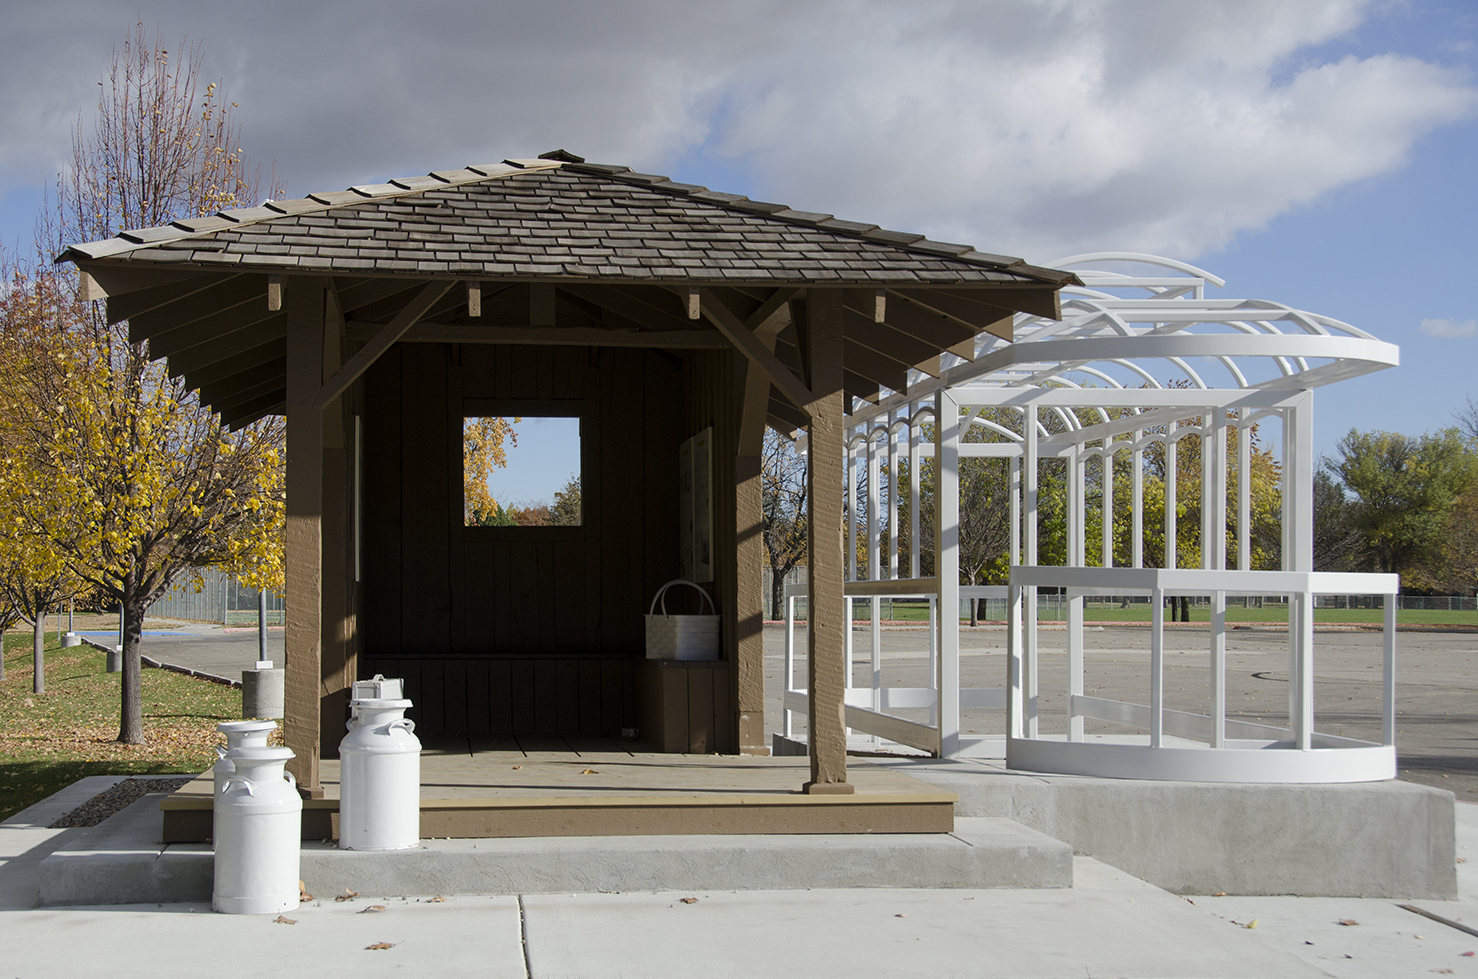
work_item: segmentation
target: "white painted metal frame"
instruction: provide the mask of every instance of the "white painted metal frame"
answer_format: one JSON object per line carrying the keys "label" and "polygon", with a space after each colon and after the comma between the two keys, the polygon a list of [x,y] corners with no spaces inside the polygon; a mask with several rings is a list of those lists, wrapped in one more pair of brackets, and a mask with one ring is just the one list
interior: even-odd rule
{"label": "white painted metal frame", "polygon": [[[849,595],[872,598],[871,684],[848,692],[848,723],[857,731],[950,756],[970,749],[960,733],[960,708],[1009,705],[1008,763],[1036,770],[1167,778],[1207,777],[1214,768],[1248,781],[1341,781],[1382,778],[1395,757],[1389,730],[1382,746],[1316,734],[1312,728],[1312,595],[1327,592],[1394,595],[1396,584],[1385,577],[1312,574],[1312,389],[1398,364],[1399,349],[1338,320],[1263,300],[1207,299],[1205,286],[1225,284],[1210,273],[1170,259],[1130,253],[1098,253],[1050,263],[1076,271],[1085,285],[1063,290],[1062,320],[1018,314],[1012,343],[982,334],[971,359],[944,354],[938,378],[911,370],[908,389],[852,406],[848,429]],[[1170,732],[1207,731],[1206,749],[1167,745],[1166,713],[1141,705],[1106,705],[1084,695],[1083,597],[1090,594],[1209,595],[1213,606],[1211,700],[1224,704],[1224,628],[1226,595],[1290,594],[1291,734],[1229,738],[1225,716],[1193,721],[1174,715]],[[979,590],[958,585],[958,477],[960,458],[1001,456],[1011,460],[1012,564],[1009,688],[959,689],[959,599]],[[1143,477],[1146,447],[1163,443],[1167,472],[1176,473],[1179,445],[1191,437],[1201,440],[1199,568],[1183,569],[1177,548],[1176,479],[1165,484],[1164,553],[1151,556],[1163,569],[1146,568]],[[889,689],[882,681],[877,595],[931,596],[932,689]],[[1068,587],[1069,713],[1065,735],[1044,736],[1038,715],[1037,588]],[[1251,571],[1251,426],[1273,424],[1282,455],[1282,569]],[[1063,459],[1068,475],[1067,569],[1038,568],[1039,468],[1043,459]],[[919,477],[925,424],[938,428],[931,445],[936,476],[935,577],[920,578]],[[885,451],[890,479],[898,470],[900,432],[908,445],[910,554],[905,578],[898,546],[899,506],[889,485],[884,518],[880,466]],[[1112,751],[1084,755],[1084,720],[1158,724],[1146,744],[1091,745]],[[1114,568],[1113,469],[1127,463],[1130,475],[1130,568]],[[1088,548],[1086,471],[1091,459],[1101,459],[1101,539]],[[1393,711],[1394,603],[1388,601],[1384,703]],[[806,698],[792,683],[793,640],[787,639],[786,732],[791,733],[790,711],[807,709]],[[892,717],[888,709],[931,705],[932,725]],[[858,532],[865,534],[865,568],[858,569]],[[1163,611],[1157,606],[1151,632],[1160,640]],[[966,440],[969,431],[987,432],[988,441]],[[1174,752],[1200,752],[1194,765]],[[878,551],[884,533],[890,544],[886,558]],[[854,651],[848,638],[849,686]],[[1237,431],[1235,459],[1227,443]],[[1223,761],[1205,763],[1208,749]]]}

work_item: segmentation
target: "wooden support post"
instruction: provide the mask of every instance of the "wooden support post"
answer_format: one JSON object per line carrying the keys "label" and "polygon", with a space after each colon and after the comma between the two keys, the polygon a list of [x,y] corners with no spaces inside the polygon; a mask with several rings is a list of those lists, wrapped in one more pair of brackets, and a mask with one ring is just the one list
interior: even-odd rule
{"label": "wooden support post", "polygon": [[[761,569],[766,563],[763,539],[763,506],[762,457],[771,384],[769,376],[753,363],[741,360],[743,375],[743,396],[736,461],[736,618],[737,626],[734,687],[738,727],[737,742],[741,754],[769,755],[764,728],[764,670],[763,619],[768,596],[764,593]],[[761,320],[752,324],[755,336],[766,349],[773,352],[776,334],[789,323],[788,306],[766,307]],[[689,292],[689,314],[696,319],[701,312],[697,289]]]}
{"label": "wooden support post", "polygon": [[294,277],[284,299],[287,331],[286,586],[287,613],[285,639],[286,676],[284,741],[297,755],[288,764],[301,789],[312,797],[323,797],[319,776],[322,586],[323,421],[315,402],[323,383],[325,288],[321,279]]}
{"label": "wooden support post", "polygon": [[845,670],[844,642],[851,625],[843,585],[843,517],[839,490],[843,481],[843,306],[841,290],[812,290],[802,315],[794,316],[811,394],[808,447],[810,476],[808,488],[808,581],[809,651],[808,660],[810,781],[804,786],[807,793],[851,793],[855,788],[846,781]]}
{"label": "wooden support post", "polygon": [[[353,651],[355,628],[351,558],[350,497],[352,491],[351,456],[347,392],[329,402],[322,413],[323,463],[321,520],[322,586],[320,722],[320,754],[334,757],[345,726],[350,688],[357,678],[357,663]],[[325,298],[323,325],[323,377],[330,378],[339,370],[346,355],[345,323],[336,291],[329,289]]]}

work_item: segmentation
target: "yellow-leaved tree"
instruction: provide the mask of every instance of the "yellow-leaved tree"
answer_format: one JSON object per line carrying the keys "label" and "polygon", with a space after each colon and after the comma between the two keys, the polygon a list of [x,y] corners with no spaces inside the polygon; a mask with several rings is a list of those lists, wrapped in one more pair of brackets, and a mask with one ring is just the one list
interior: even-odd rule
{"label": "yellow-leaved tree", "polygon": [[507,465],[505,442],[516,446],[518,437],[511,426],[521,419],[489,416],[465,418],[463,428],[464,462],[464,521],[467,526],[484,526],[511,522],[492,495],[489,481],[494,471]]}
{"label": "yellow-leaved tree", "polygon": [[[11,431],[3,440],[15,463],[6,500],[13,516],[38,533],[43,527],[73,572],[105,600],[122,606],[124,617],[120,742],[144,742],[139,648],[144,611],[178,578],[203,565],[221,565],[260,585],[280,588],[285,498],[282,470],[285,425],[273,417],[233,433],[128,335],[126,321],[110,323],[104,303],[75,300],[75,273],[66,266],[34,269],[24,283],[45,307],[42,318],[55,325],[12,383],[13,416],[0,422]],[[140,24],[132,31],[103,78],[94,129],[74,134],[72,164],[60,179],[55,210],[48,210],[44,245],[56,253],[69,243],[107,238],[124,229],[147,227],[258,202],[259,179],[239,148],[232,108],[213,84],[199,89],[200,51],[191,47],[172,61],[160,40],[150,42]],[[49,410],[59,421],[44,445],[31,419]]]}

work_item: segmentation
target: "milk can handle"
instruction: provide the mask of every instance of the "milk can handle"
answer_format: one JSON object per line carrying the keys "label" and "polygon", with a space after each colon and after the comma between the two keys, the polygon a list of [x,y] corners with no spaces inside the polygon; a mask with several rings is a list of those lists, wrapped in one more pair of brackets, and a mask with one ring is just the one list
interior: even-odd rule
{"label": "milk can handle", "polygon": [[290,771],[284,771],[284,778],[295,791],[297,787],[297,783],[295,778]]}
{"label": "milk can handle", "polygon": [[232,783],[239,783],[244,786],[248,794],[253,797],[255,796],[254,785],[249,779],[241,776],[232,776],[227,779],[223,785],[223,792],[229,789]]}
{"label": "milk can handle", "polygon": [[390,723],[387,728],[399,728],[403,729],[409,733],[413,733],[415,728],[415,722],[408,718],[400,718]]}
{"label": "milk can handle", "polygon": [[674,579],[663,585],[654,596],[648,614],[655,614],[660,599],[663,617],[667,615],[665,608],[665,594],[668,589],[675,585],[681,584],[686,585],[698,591],[708,606],[711,614],[717,614],[712,600],[707,591],[692,581],[685,579]]}
{"label": "milk can handle", "polygon": [[224,746],[216,745],[215,750],[217,754],[217,761],[226,758],[227,750]]}

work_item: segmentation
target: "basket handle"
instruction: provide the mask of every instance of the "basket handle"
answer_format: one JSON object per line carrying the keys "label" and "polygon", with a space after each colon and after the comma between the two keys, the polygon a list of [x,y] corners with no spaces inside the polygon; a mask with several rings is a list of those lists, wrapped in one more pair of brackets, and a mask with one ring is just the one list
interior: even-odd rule
{"label": "basket handle", "polygon": [[698,591],[710,609],[711,614],[717,614],[716,608],[707,591],[697,584],[687,579],[673,579],[662,586],[654,596],[648,614],[654,614],[660,599],[662,606],[662,614],[665,618],[668,614],[665,609],[665,592],[674,585],[686,585]]}

